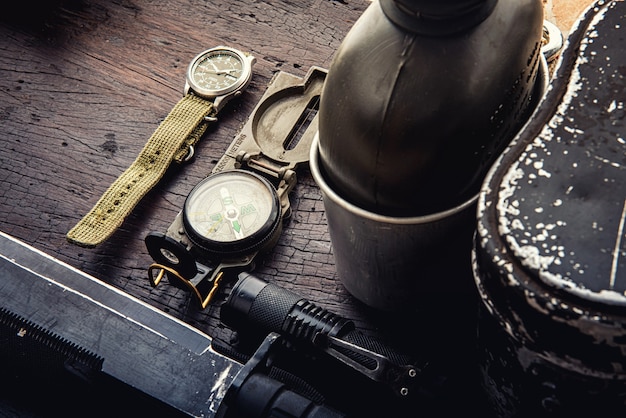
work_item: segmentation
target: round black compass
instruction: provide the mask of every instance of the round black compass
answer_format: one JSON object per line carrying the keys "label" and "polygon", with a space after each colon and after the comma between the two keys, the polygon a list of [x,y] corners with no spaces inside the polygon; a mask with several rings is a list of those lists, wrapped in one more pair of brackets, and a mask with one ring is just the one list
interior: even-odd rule
{"label": "round black compass", "polygon": [[197,184],[187,197],[183,208],[182,217],[185,233],[192,243],[201,249],[214,254],[234,256],[259,249],[272,238],[281,225],[280,201],[275,189],[268,180],[252,172],[241,170],[230,170],[211,175]]}

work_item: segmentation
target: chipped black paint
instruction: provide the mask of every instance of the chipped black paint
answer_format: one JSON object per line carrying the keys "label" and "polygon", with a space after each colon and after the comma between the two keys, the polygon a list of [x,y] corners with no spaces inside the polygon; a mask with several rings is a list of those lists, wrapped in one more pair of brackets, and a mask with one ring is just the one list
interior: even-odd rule
{"label": "chipped black paint", "polygon": [[626,129],[624,125],[626,77],[626,54],[623,49],[626,6],[623,1],[597,1],[581,16],[567,42],[550,88],[532,119],[492,168],[483,185],[478,205],[478,229],[474,254],[474,274],[484,307],[479,329],[483,358],[482,365],[485,384],[499,416],[558,415],[587,412],[608,416],[626,413],[626,241],[625,233],[626,203]]}

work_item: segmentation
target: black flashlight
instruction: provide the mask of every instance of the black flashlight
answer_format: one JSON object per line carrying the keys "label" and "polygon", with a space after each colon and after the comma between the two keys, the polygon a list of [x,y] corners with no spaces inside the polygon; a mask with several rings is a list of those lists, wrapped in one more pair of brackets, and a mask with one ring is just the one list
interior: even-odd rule
{"label": "black flashlight", "polygon": [[398,396],[407,396],[410,388],[420,373],[419,369],[409,357],[398,353],[379,341],[369,337],[356,329],[354,323],[319,306],[291,291],[274,284],[266,282],[246,272],[242,272],[221,310],[221,319],[223,323],[235,329],[253,326],[261,328],[267,332],[275,332],[302,342],[308,343],[334,357],[373,380],[388,385]]}

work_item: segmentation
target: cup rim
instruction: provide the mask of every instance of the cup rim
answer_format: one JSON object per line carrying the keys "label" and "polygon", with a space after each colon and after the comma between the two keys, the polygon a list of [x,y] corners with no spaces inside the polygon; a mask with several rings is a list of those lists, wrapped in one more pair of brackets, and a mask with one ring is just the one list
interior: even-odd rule
{"label": "cup rim", "polygon": [[400,216],[396,217],[381,214],[364,209],[348,201],[332,190],[323,177],[318,164],[319,154],[319,132],[316,132],[312,142],[309,163],[311,172],[314,179],[322,192],[338,205],[351,212],[361,217],[377,222],[392,224],[409,225],[430,223],[438,221],[464,211],[477,202],[479,193],[477,193],[469,199],[457,206],[446,210],[425,215],[415,216]]}
{"label": "cup rim", "polygon": [[[482,192],[482,185],[478,192],[466,201],[456,206],[446,210],[425,215],[415,216],[402,216],[394,217],[373,212],[360,207],[348,201],[332,190],[325,180],[321,172],[318,164],[319,152],[319,130],[317,130],[313,139],[310,150],[309,166],[313,177],[322,192],[338,205],[351,212],[366,219],[378,222],[391,224],[408,225],[423,224],[435,222],[463,212],[473,205],[477,203],[478,199]],[[535,88],[538,89],[539,95],[535,108],[524,125],[520,129],[516,137],[522,132],[530,120],[534,115],[549,86],[549,70],[545,56],[541,53],[537,79]]]}

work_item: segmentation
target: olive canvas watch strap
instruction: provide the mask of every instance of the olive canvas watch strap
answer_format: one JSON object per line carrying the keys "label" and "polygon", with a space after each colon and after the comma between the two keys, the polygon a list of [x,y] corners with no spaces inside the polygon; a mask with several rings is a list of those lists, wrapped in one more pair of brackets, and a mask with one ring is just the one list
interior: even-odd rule
{"label": "olive canvas watch strap", "polygon": [[95,205],[67,234],[67,241],[83,247],[94,247],[106,240],[123,222],[146,193],[154,187],[163,176],[172,161],[182,162],[186,157],[190,147],[198,141],[206,129],[208,117],[213,116],[214,107],[212,102],[192,94],[188,94],[178,102],[152,135],[130,167],[116,179],[104,193]]}

